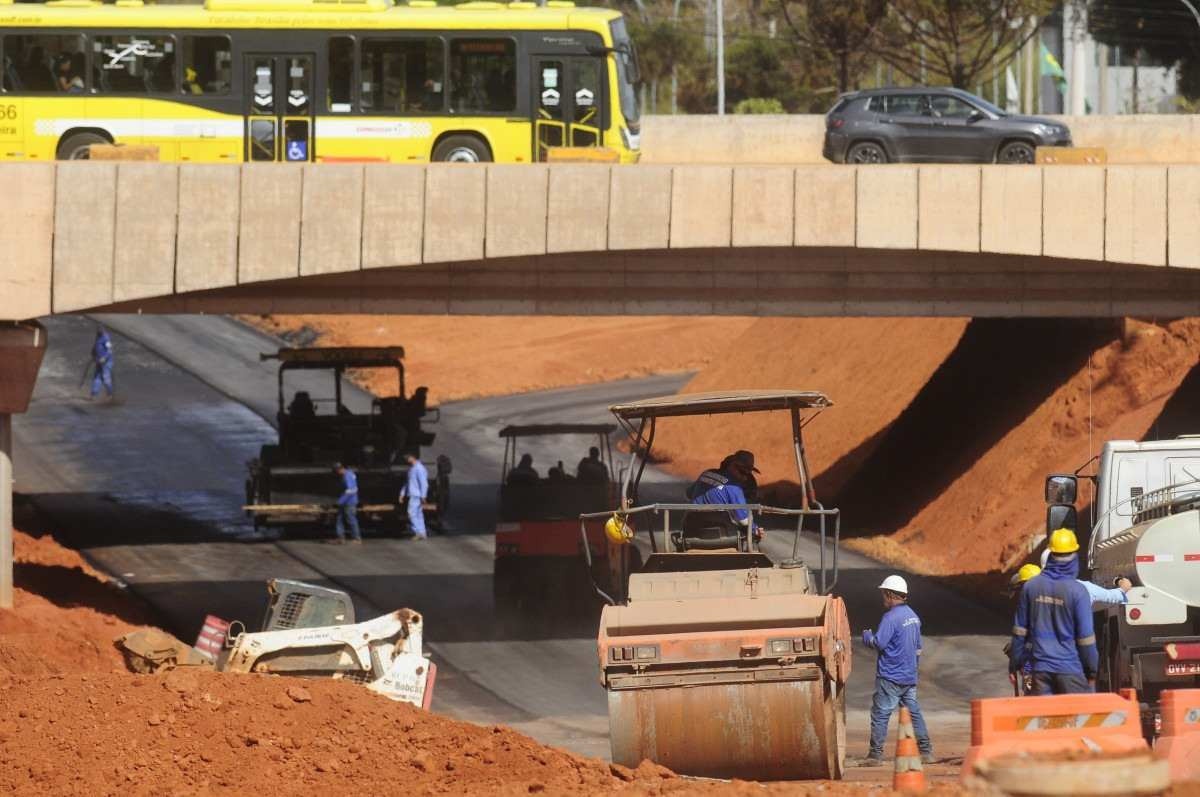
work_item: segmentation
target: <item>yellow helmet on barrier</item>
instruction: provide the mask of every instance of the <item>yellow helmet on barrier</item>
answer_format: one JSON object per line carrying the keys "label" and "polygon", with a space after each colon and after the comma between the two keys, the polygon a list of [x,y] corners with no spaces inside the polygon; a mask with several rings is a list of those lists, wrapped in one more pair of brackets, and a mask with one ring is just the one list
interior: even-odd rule
{"label": "yellow helmet on barrier", "polygon": [[634,534],[633,530],[620,515],[614,513],[606,522],[604,528],[607,536],[614,544],[628,544],[633,538]]}
{"label": "yellow helmet on barrier", "polygon": [[1074,553],[1078,551],[1080,547],[1074,532],[1069,529],[1061,528],[1052,532],[1049,539],[1048,548],[1051,553],[1058,555]]}
{"label": "yellow helmet on barrier", "polygon": [[1025,565],[1020,568],[1017,574],[1017,579],[1019,583],[1024,583],[1041,573],[1042,569],[1038,565],[1030,563]]}

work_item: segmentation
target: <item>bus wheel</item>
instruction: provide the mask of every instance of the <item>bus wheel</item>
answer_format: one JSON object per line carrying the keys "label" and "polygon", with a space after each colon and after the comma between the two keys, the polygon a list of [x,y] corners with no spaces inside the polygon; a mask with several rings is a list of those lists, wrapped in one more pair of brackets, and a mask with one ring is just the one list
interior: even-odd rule
{"label": "bus wheel", "polygon": [[476,137],[467,135],[452,135],[442,140],[434,149],[432,160],[438,162],[475,163],[488,162],[492,160],[490,152],[485,144]]}
{"label": "bus wheel", "polygon": [[106,138],[98,134],[89,132],[81,132],[68,137],[60,143],[56,156],[58,160],[81,160],[90,158],[89,147],[94,144],[106,144],[110,143]]}

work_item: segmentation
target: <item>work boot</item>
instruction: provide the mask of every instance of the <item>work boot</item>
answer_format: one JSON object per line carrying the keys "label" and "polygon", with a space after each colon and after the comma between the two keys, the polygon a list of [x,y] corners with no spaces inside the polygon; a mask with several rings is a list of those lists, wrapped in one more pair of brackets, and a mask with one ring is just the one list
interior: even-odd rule
{"label": "work boot", "polygon": [[934,764],[938,761],[932,752],[921,753],[921,759],[922,763],[928,765]]}
{"label": "work boot", "polygon": [[858,760],[857,765],[861,767],[866,767],[871,768],[884,766],[884,760],[880,757],[874,757],[869,755]]}
{"label": "work boot", "polygon": [[364,542],[361,538],[354,538],[349,541],[351,544],[360,545]]}
{"label": "work boot", "polygon": [[341,538],[333,538],[331,539],[327,539],[323,541],[325,544],[334,545],[340,545],[344,544],[344,540]]}

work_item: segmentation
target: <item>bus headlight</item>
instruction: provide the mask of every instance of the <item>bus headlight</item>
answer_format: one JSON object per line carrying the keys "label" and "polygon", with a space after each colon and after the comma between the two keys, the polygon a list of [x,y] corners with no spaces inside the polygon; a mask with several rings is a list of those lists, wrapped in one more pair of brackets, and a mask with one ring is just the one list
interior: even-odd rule
{"label": "bus headlight", "polygon": [[640,134],[631,132],[623,125],[620,129],[622,140],[625,147],[630,150],[640,150]]}

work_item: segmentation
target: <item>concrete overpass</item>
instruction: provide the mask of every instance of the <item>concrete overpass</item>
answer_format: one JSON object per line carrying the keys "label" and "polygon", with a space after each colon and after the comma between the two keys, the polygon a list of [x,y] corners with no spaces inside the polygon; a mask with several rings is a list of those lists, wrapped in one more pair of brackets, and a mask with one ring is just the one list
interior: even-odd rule
{"label": "concrete overpass", "polygon": [[313,312],[589,314],[712,313],[771,315],[1175,316],[1200,314],[1200,166],[778,166],[430,165],[223,166],[81,162],[0,165],[0,182],[8,188],[0,237],[0,321],[93,310],[140,312]]}

